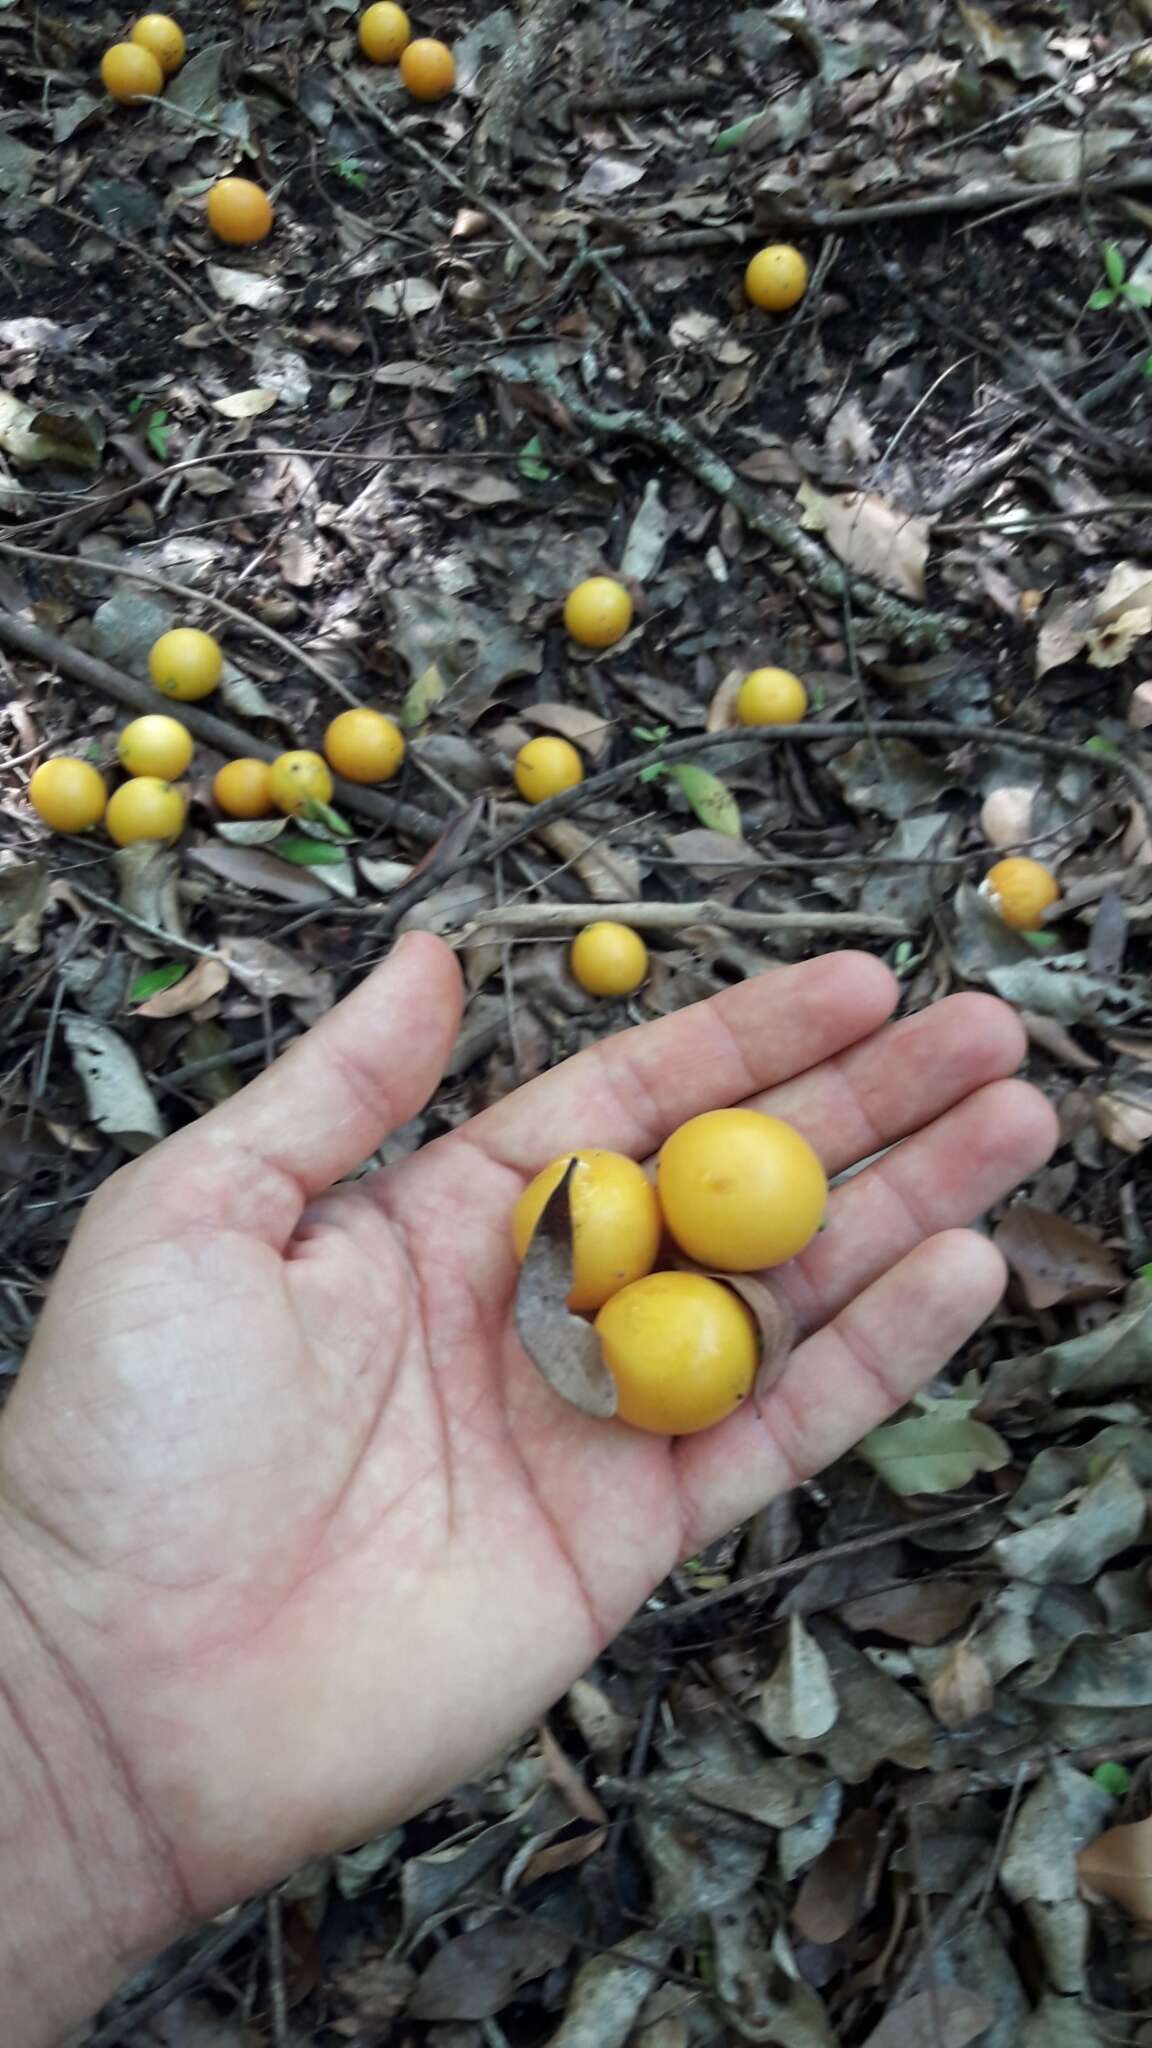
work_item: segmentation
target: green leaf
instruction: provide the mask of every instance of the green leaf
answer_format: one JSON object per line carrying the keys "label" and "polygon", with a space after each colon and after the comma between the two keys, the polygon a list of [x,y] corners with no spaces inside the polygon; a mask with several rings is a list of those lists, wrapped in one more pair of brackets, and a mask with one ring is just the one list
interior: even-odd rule
{"label": "green leaf", "polygon": [[129,401],[127,408],[128,414],[133,415],[137,414],[142,410],[146,400],[142,394],[138,394]]}
{"label": "green leaf", "polygon": [[412,732],[425,725],[431,712],[443,699],[447,690],[447,682],[437,664],[432,662],[408,689],[401,709],[399,722],[405,731]]}
{"label": "green leaf", "polygon": [[640,782],[646,784],[651,783],[667,772],[663,764],[653,763],[641,769],[638,776]]}
{"label": "green leaf", "polygon": [[925,1412],[873,1430],[857,1447],[858,1453],[896,1494],[907,1495],[941,1493],[966,1486],[976,1473],[996,1470],[1008,1463],[1011,1455],[1007,1444],[992,1428],[971,1418],[966,1400],[941,1400]]}
{"label": "green leaf", "polygon": [[1021,932],[1019,936],[1037,953],[1048,953],[1064,949],[1066,944],[1056,932],[1043,930]]}
{"label": "green leaf", "polygon": [[188,971],[187,963],[170,962],[141,973],[133,982],[128,993],[128,1002],[133,1005],[142,1003],[173,986],[185,977]]}
{"label": "green leaf", "polygon": [[303,824],[313,824],[322,826],[339,839],[346,840],[355,837],[353,829],[334,808],[315,799],[309,799],[297,822]]}
{"label": "green leaf", "polygon": [[656,727],[637,726],[630,729],[633,737],[650,745],[658,745],[670,736],[671,728],[667,724]]}
{"label": "green leaf", "polygon": [[153,453],[163,462],[168,457],[171,428],[167,425],[168,415],[165,411],[156,411],[151,415],[146,430],[146,440]]}
{"label": "green leaf", "polygon": [[730,152],[740,147],[749,131],[756,122],[762,118],[762,111],[743,118],[722,131],[716,136],[711,145],[711,153],[720,154]]}
{"label": "green leaf", "polygon": [[344,864],[347,858],[346,848],[324,839],[289,836],[285,835],[276,842],[276,854],[291,863],[305,867],[335,866]]}
{"label": "green leaf", "polygon": [[356,158],[342,157],[334,160],[333,169],[344,181],[359,191],[366,190],[367,179]]}
{"label": "green leaf", "polygon": [[1117,296],[1117,292],[1108,286],[1103,286],[1096,289],[1091,295],[1088,304],[1090,310],[1099,310],[1109,307],[1115,303]]}
{"label": "green leaf", "polygon": [[1148,379],[1152,379],[1152,352],[1145,359],[1142,371],[1143,376]]}
{"label": "green leaf", "polygon": [[1110,760],[1117,760],[1121,757],[1119,750],[1114,742],[1100,734],[1093,734],[1084,743],[1085,749],[1103,758]]}
{"label": "green leaf", "polygon": [[1121,1764],[1111,1761],[1106,1761],[1097,1766],[1092,1773],[1093,1781],[1108,1793],[1116,1797],[1123,1797],[1129,1789],[1131,1778],[1129,1771]]}
{"label": "green leaf", "polygon": [[1121,297],[1128,302],[1140,308],[1145,309],[1152,305],[1152,293],[1147,286],[1139,283],[1126,283],[1121,289]]}
{"label": "green leaf", "polygon": [[530,480],[543,482],[551,479],[555,473],[542,459],[542,444],[539,435],[533,435],[524,445],[520,452],[517,462],[517,467],[520,474]]}
{"label": "green leaf", "polygon": [[724,783],[712,773],[694,764],[688,763],[674,766],[670,771],[700,822],[709,828],[736,839],[742,838],[742,823],[738,804]]}
{"label": "green leaf", "polygon": [[1103,253],[1104,267],[1109,281],[1112,285],[1118,287],[1124,282],[1126,274],[1125,260],[1119,247],[1114,241],[1104,244]]}

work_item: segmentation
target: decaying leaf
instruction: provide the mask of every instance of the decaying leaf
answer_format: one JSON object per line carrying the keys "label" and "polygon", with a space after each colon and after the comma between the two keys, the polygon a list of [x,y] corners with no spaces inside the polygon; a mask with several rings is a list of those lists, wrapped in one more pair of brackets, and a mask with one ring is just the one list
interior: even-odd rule
{"label": "decaying leaf", "polygon": [[1051,1988],[1067,1994],[1078,1992],[1084,1984],[1089,1918],[1079,1894],[1077,1860],[1080,1850],[1097,1835],[1111,1807],[1111,1798],[1092,1779],[1061,1760],[1050,1765],[1023,1801],[1011,1831],[1000,1871],[1000,1881],[1009,1898],[1025,1910],[1043,1955]]}
{"label": "decaying leaf", "polygon": [[780,1748],[803,1747],[829,1732],[841,1711],[827,1659],[799,1615],[790,1615],[787,1646],[771,1677],[761,1686],[753,1711],[754,1718],[773,1743]]}
{"label": "decaying leaf", "polygon": [[993,1239],[1015,1274],[1031,1309],[1045,1309],[1059,1302],[1096,1300],[1123,1287],[1124,1274],[1115,1256],[1104,1248],[1095,1234],[1029,1202],[1014,1203],[995,1230]]}
{"label": "decaying leaf", "polygon": [[926,518],[901,511],[874,492],[856,492],[841,496],[823,493],[805,481],[797,493],[805,527],[822,532],[831,550],[846,566],[881,585],[915,601],[923,600],[931,524]]}
{"label": "decaying leaf", "polygon": [[165,1125],[132,1049],[113,1029],[88,1017],[67,1014],[60,1020],[63,1034],[84,1089],[89,1117],[93,1123],[131,1153],[141,1153],[165,1135]]}
{"label": "decaying leaf", "polygon": [[995,1691],[991,1672],[980,1652],[965,1638],[950,1647],[943,1663],[930,1679],[928,1689],[930,1703],[937,1717],[946,1728],[959,1728],[990,1710],[994,1703]]}
{"label": "decaying leaf", "polygon": [[1137,1822],[1112,1828],[1087,1845],[1078,1856],[1078,1870],[1081,1883],[1086,1892],[1112,1900],[1134,1919],[1146,1923],[1152,1923],[1152,1820],[1152,1816]]}
{"label": "decaying leaf", "polygon": [[1077,1585],[1093,1580],[1108,1560],[1137,1541],[1144,1527],[1146,1504],[1143,1490],[1138,1486],[1124,1457],[1116,1458],[1095,1483],[1089,1486],[1071,1512],[1049,1516],[1014,1534],[997,1539],[992,1549],[1002,1570],[1011,1577],[1047,1583],[1059,1581]]}
{"label": "decaying leaf", "polygon": [[39,861],[17,862],[0,867],[0,945],[7,944],[19,955],[33,955],[39,947],[41,920],[48,901],[50,876],[48,865]]}
{"label": "decaying leaf", "polygon": [[588,1415],[605,1419],[617,1413],[616,1385],[603,1360],[599,1339],[592,1325],[570,1312],[565,1302],[572,1283],[572,1244],[569,1188],[571,1165],[544,1207],[520,1269],[516,1300],[516,1327],[525,1350],[554,1390]]}
{"label": "decaying leaf", "polygon": [[541,1976],[566,1958],[571,1942],[561,1929],[541,1919],[491,1920],[448,1941],[433,1958],[417,1982],[406,2009],[409,2016],[426,2022],[490,2018],[500,2011],[521,1985]]}

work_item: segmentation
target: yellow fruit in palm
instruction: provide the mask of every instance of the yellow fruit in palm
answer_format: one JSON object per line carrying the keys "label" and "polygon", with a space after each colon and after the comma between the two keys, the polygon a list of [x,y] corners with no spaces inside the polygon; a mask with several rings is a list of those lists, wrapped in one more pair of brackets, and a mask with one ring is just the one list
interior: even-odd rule
{"label": "yellow fruit in palm", "polygon": [[80,758],[60,756],[45,761],[33,772],[27,794],[35,812],[52,830],[65,833],[79,833],[98,823],[104,815],[107,803],[107,789],[103,778],[94,766]]}
{"label": "yellow fruit in palm", "polygon": [[626,634],[632,622],[633,606],[631,596],[623,584],[608,576],[596,576],[584,580],[569,593],[564,605],[564,622],[570,637],[580,645],[600,649],[611,647]]}
{"label": "yellow fruit in palm", "polygon": [[701,1264],[724,1271],[740,1272],[775,1266],[795,1257],[810,1241],[824,1220],[828,1184],[819,1158],[805,1139],[786,1122],[750,1109],[732,1108],[705,1113],[690,1120],[667,1139],[658,1158],[658,1189],[668,1228],[682,1250]]}
{"label": "yellow fruit in palm", "polygon": [[587,992],[604,997],[618,997],[630,994],[639,987],[647,975],[649,962],[647,947],[635,929],[611,920],[599,920],[585,927],[572,943],[569,954],[569,967],[575,979]]}
{"label": "yellow fruit in palm", "polygon": [[237,177],[227,177],[217,182],[208,193],[206,208],[209,225],[219,240],[233,246],[251,246],[264,240],[272,229],[274,212],[266,193],[252,181]]}
{"label": "yellow fruit in palm", "polygon": [[662,1227],[658,1196],[639,1165],[625,1155],[587,1147],[557,1159],[535,1176],[518,1200],[513,1214],[513,1234],[517,1256],[523,1259],[546,1202],[560,1182],[571,1159],[577,1163],[568,1187],[573,1241],[572,1286],[567,1305],[575,1312],[595,1311],[618,1290],[651,1270],[659,1249]]}
{"label": "yellow fruit in palm", "polygon": [[149,672],[154,686],[164,695],[177,701],[195,701],[208,695],[218,687],[223,669],[223,655],[219,644],[212,635],[195,628],[179,627],[166,632],[152,646],[149,657]]}
{"label": "yellow fruit in palm", "polygon": [[1052,872],[1042,862],[1023,856],[1014,856],[996,863],[985,877],[983,889],[1004,922],[1014,930],[1029,931],[1041,928],[1045,912],[1058,901],[1061,893],[1060,886]]}
{"label": "yellow fruit in palm", "polygon": [[348,780],[360,784],[373,784],[389,779],[397,773],[407,751],[404,736],[395,721],[384,714],[366,707],[357,707],[339,714],[328,725],[324,739],[324,753],[332,768]]}
{"label": "yellow fruit in palm", "polygon": [[330,804],[333,793],[332,776],[322,756],[311,750],[293,750],[280,754],[271,765],[268,790],[277,809],[289,815],[305,814],[312,804]]}
{"label": "yellow fruit in palm", "polygon": [[105,89],[114,100],[125,105],[163,94],[164,75],[157,59],[149,50],[134,42],[123,42],[111,46],[105,53],[100,65],[100,76]]}
{"label": "yellow fruit in palm", "polygon": [[271,764],[254,757],[240,757],[222,766],[213,780],[213,796],[218,807],[228,815],[237,819],[254,820],[266,817],[275,809],[271,792]]}
{"label": "yellow fruit in palm", "polygon": [[183,828],[187,804],[181,791],[163,779],[153,776],[138,776],[121,785],[113,794],[108,804],[104,822],[110,837],[121,847],[141,841],[164,841],[176,837]]}
{"label": "yellow fruit in palm", "polygon": [[168,780],[180,777],[188,769],[194,750],[194,740],[187,727],[178,720],[163,714],[148,714],[131,721],[120,733],[117,744],[118,760],[129,776],[156,776]]}
{"label": "yellow fruit in palm", "polygon": [[737,715],[740,723],[747,726],[789,724],[801,722],[809,705],[804,684],[792,673],[781,668],[763,667],[750,672],[743,680],[737,698]]}
{"label": "yellow fruit in palm", "polygon": [[358,36],[361,51],[371,61],[378,64],[396,64],[411,39],[411,25],[407,12],[393,0],[377,0],[377,4],[369,6],[359,19]]}
{"label": "yellow fruit in palm", "polygon": [[753,304],[765,310],[780,311],[789,309],[803,297],[808,283],[808,265],[800,251],[788,244],[771,244],[757,252],[747,266],[744,279],[746,295]]}
{"label": "yellow fruit in palm", "polygon": [[142,16],[134,23],[130,33],[130,40],[150,52],[159,64],[166,77],[174,74],[184,61],[186,41],[182,30],[173,18],[159,13],[149,13]]}
{"label": "yellow fruit in palm", "polygon": [[455,63],[451,50],[441,41],[429,37],[408,42],[400,57],[401,77],[410,94],[420,101],[437,101],[451,92],[455,83]]}
{"label": "yellow fruit in palm", "polygon": [[663,1271],[641,1279],[612,1296],[594,1320],[606,1364],[617,1385],[618,1417],[635,1427],[656,1433],[682,1435],[710,1428],[733,1412],[752,1390],[759,1359],[759,1336],[751,1312],[729,1287],[701,1274]]}
{"label": "yellow fruit in palm", "polygon": [[519,794],[530,804],[539,803],[582,782],[584,773],[582,760],[577,750],[570,742],[558,737],[542,736],[530,741],[520,748],[515,758],[514,777]]}

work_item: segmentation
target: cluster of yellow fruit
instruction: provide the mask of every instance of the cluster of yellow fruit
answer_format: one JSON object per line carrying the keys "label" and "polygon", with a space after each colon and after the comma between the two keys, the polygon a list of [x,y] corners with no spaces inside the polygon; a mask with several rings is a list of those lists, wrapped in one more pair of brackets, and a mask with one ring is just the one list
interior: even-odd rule
{"label": "cluster of yellow fruit", "polygon": [[115,43],[104,53],[100,68],[101,79],[106,91],[119,103],[133,104],[162,95],[167,78],[179,71],[186,52],[185,37],[178,24],[165,14],[150,13],[140,17],[130,28],[128,40]]}
{"label": "cluster of yellow fruit", "polygon": [[637,1428],[680,1435],[711,1427],[735,1409],[751,1390],[760,1353],[756,1323],[734,1290],[707,1274],[682,1270],[655,1271],[666,1233],[687,1258],[721,1273],[749,1273],[777,1266],[799,1255],[822,1225],[827,1201],[827,1180],[816,1152],[789,1124],[751,1109],[708,1111],[672,1133],[659,1154],[655,1187],[635,1160],[606,1150],[582,1149],[551,1162],[525,1189],[514,1209],[513,1236],[517,1256],[523,1260],[544,1208],[572,1160],[576,1161],[568,1186],[572,1236],[572,1284],[567,1306],[574,1313],[594,1315],[606,1365],[616,1381],[619,1417]]}
{"label": "cluster of yellow fruit", "polygon": [[358,26],[358,38],[362,54],[372,62],[383,65],[398,65],[403,82],[412,96],[423,101],[436,101],[446,96],[455,85],[455,63],[450,47],[435,38],[412,39],[411,23],[405,10],[393,0],[377,0],[361,16]]}
{"label": "cluster of yellow fruit", "polygon": [[[174,782],[187,771],[194,749],[193,735],[180,720],[161,714],[146,714],[132,721],[118,737],[117,758],[130,780],[109,796],[103,774],[87,760],[56,756],[39,765],[29,783],[29,799],[39,818],[53,830],[75,834],[102,822],[118,846],[142,840],[171,840],[184,828],[187,800]],[[322,755],[305,749],[285,751],[271,761],[245,756],[225,764],[214,777],[213,795],[218,808],[230,817],[253,821],[273,814],[302,815],[313,803],[328,804],[333,796],[332,769],[350,781],[365,785],[386,781],[398,772],[407,747],[397,722],[368,707],[354,707],[332,719],[325,732]],[[193,703],[217,689],[223,672],[223,650],[212,635],[195,628],[177,627],[160,636],[149,652],[149,672],[154,687],[169,700]]]}

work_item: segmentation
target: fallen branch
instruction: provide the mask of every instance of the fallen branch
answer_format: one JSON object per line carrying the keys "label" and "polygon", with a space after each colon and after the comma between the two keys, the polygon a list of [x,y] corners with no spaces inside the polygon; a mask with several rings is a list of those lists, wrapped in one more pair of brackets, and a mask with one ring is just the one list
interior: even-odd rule
{"label": "fallen branch", "polygon": [[795,930],[814,932],[866,932],[894,938],[909,936],[915,928],[899,918],[863,912],[827,912],[817,911],[759,912],[730,907],[710,898],[687,902],[632,901],[620,902],[526,904],[498,906],[475,913],[469,923],[469,937],[495,928],[504,933],[543,933],[582,928],[604,919],[653,930],[676,931],[692,925],[707,924],[734,931],[765,932]]}
{"label": "fallen branch", "polygon": [[472,162],[478,166],[485,151],[490,149],[501,169],[510,165],[514,130],[533,100],[538,75],[555,56],[557,40],[573,8],[573,0],[528,0],[516,34],[504,54],[493,78],[473,139]]}
{"label": "fallen branch", "polygon": [[992,1767],[983,1770],[960,1767],[943,1773],[926,1783],[922,1774],[901,1790],[896,1805],[903,1810],[922,1805],[948,1803],[958,1798],[1028,1782],[1036,1778],[1055,1761],[1063,1761],[1080,1770],[1090,1771],[1102,1763],[1137,1759],[1152,1754],[1152,1736],[1146,1735],[1075,1749],[1052,1745],[1039,1754],[1008,1756]]}
{"label": "fallen branch", "polygon": [[[0,610],[0,644],[14,653],[63,672],[137,713],[153,713],[162,701],[152,685],[126,675],[96,657],[6,611]],[[414,805],[334,778],[336,800],[340,808],[378,823],[393,826],[426,843],[433,843],[443,832],[444,822]],[[190,703],[178,705],[180,719],[198,739],[231,757],[252,756],[271,762],[282,749],[253,736],[250,732]]]}
{"label": "fallen branch", "polygon": [[633,112],[700,103],[712,97],[717,89],[717,82],[704,80],[680,80],[634,86],[620,85],[597,92],[573,95],[567,102],[569,112],[588,113],[612,111]]}
{"label": "fallen branch", "polygon": [[966,630],[963,621],[918,608],[849,573],[790,518],[770,509],[726,461],[677,421],[659,418],[634,408],[609,413],[594,407],[576,393],[555,370],[527,355],[501,357],[493,370],[505,380],[539,390],[564,409],[571,419],[603,439],[633,439],[661,449],[722,499],[734,504],[748,526],[778,547],[794,561],[811,588],[838,606],[847,600],[870,613],[879,625],[910,646],[941,651]]}

